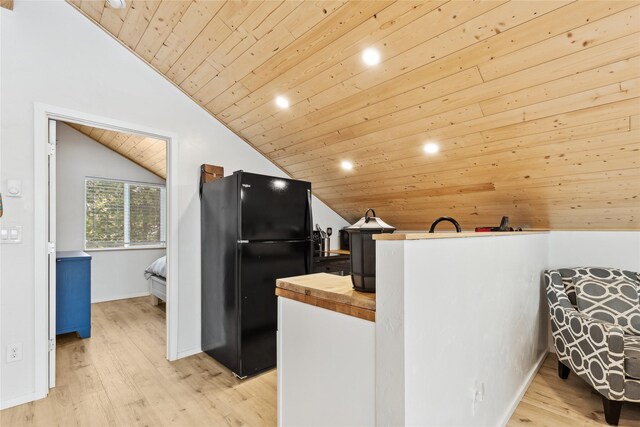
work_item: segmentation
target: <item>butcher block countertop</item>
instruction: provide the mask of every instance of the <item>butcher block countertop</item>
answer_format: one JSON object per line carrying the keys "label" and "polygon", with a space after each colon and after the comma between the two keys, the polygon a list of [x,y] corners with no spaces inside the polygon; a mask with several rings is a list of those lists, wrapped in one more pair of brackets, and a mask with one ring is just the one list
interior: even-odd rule
{"label": "butcher block countertop", "polygon": [[544,233],[547,231],[522,231],[520,232],[463,232],[459,233],[451,232],[438,232],[434,233],[420,232],[402,232],[378,234],[373,235],[373,240],[412,240],[435,239],[462,238],[499,237],[519,235],[536,234]]}
{"label": "butcher block countertop", "polygon": [[324,273],[317,273],[308,275],[277,279],[276,284],[276,295],[337,312],[370,321],[375,321],[375,293],[364,293],[356,291],[352,288],[351,276],[340,276]]}

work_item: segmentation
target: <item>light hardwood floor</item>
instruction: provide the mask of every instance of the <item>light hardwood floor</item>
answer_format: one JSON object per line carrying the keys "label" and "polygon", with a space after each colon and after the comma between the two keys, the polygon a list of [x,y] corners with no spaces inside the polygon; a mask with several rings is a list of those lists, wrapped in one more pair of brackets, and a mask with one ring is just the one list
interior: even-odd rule
{"label": "light hardwood floor", "polygon": [[[560,379],[557,374],[557,359],[555,354],[550,354],[546,360],[508,423],[509,427],[522,426],[559,427],[566,426],[607,426],[604,419],[602,403],[600,395],[594,391],[582,380],[571,372],[567,380]],[[640,404],[624,404],[622,410],[619,427],[630,426],[640,427]]]}
{"label": "light hardwood floor", "polygon": [[165,425],[186,426],[274,426],[276,422],[276,370],[242,382],[208,356],[202,353],[174,362],[165,360],[165,321],[164,304],[154,307],[146,297],[92,305],[92,337],[83,341],[73,334],[61,335],[58,340],[57,385],[45,399],[2,411],[0,422],[1,426],[102,426],[161,426]]}
{"label": "light hardwood floor", "polygon": [[[226,369],[202,353],[174,362],[165,360],[165,320],[164,305],[153,307],[146,297],[92,305],[92,335],[91,339],[81,340],[74,334],[60,336],[58,342],[58,358],[57,385],[45,399],[2,411],[0,421],[1,426],[165,426],[276,426],[276,370],[251,379],[240,382]],[[508,426],[605,426],[600,397],[572,373],[566,382],[557,377],[555,356],[550,354],[509,422]],[[628,404],[623,407],[620,426],[640,426],[640,406]]]}

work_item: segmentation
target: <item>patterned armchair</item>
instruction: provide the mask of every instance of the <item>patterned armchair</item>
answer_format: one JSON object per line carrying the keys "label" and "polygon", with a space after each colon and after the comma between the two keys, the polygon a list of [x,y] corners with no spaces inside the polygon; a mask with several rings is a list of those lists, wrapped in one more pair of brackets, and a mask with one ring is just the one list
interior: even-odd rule
{"label": "patterned armchair", "polygon": [[621,327],[585,315],[577,311],[576,293],[573,278],[624,279],[635,282],[640,292],[640,273],[608,268],[574,268],[544,271],[545,283],[550,312],[553,339],[558,358],[558,375],[565,380],[571,370],[602,395],[606,422],[617,426],[623,402],[640,402],[640,336],[625,333]]}

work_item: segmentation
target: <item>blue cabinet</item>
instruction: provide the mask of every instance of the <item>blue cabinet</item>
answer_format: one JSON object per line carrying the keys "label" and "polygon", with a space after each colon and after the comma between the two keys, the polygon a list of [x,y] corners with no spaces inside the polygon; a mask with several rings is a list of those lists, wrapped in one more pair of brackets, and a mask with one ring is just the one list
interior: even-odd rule
{"label": "blue cabinet", "polygon": [[57,252],[56,267],[56,335],[70,332],[77,332],[81,338],[90,337],[91,331],[91,256],[81,251],[71,251],[67,252]]}

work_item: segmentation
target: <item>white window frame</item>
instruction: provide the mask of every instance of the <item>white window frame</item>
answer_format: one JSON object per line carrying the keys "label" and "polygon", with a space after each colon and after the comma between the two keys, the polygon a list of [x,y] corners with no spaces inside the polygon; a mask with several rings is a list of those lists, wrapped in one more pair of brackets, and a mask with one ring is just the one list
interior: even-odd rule
{"label": "white window frame", "polygon": [[[98,177],[90,176],[86,176],[84,183],[84,237],[83,241],[84,251],[88,252],[105,251],[139,250],[152,249],[166,249],[166,219],[167,215],[166,196],[166,185],[161,184],[137,181]],[[124,222],[124,238],[125,242],[123,246],[104,248],[87,248],[87,202],[86,198],[87,180],[97,180],[113,182],[123,182],[125,187],[124,200],[125,217]],[[161,212],[160,210],[161,226],[161,232],[160,237],[165,243],[149,245],[138,245],[130,246],[130,225],[128,209],[129,209],[129,196],[128,187],[131,185],[138,185],[148,187],[155,187],[161,189],[160,196]]]}

